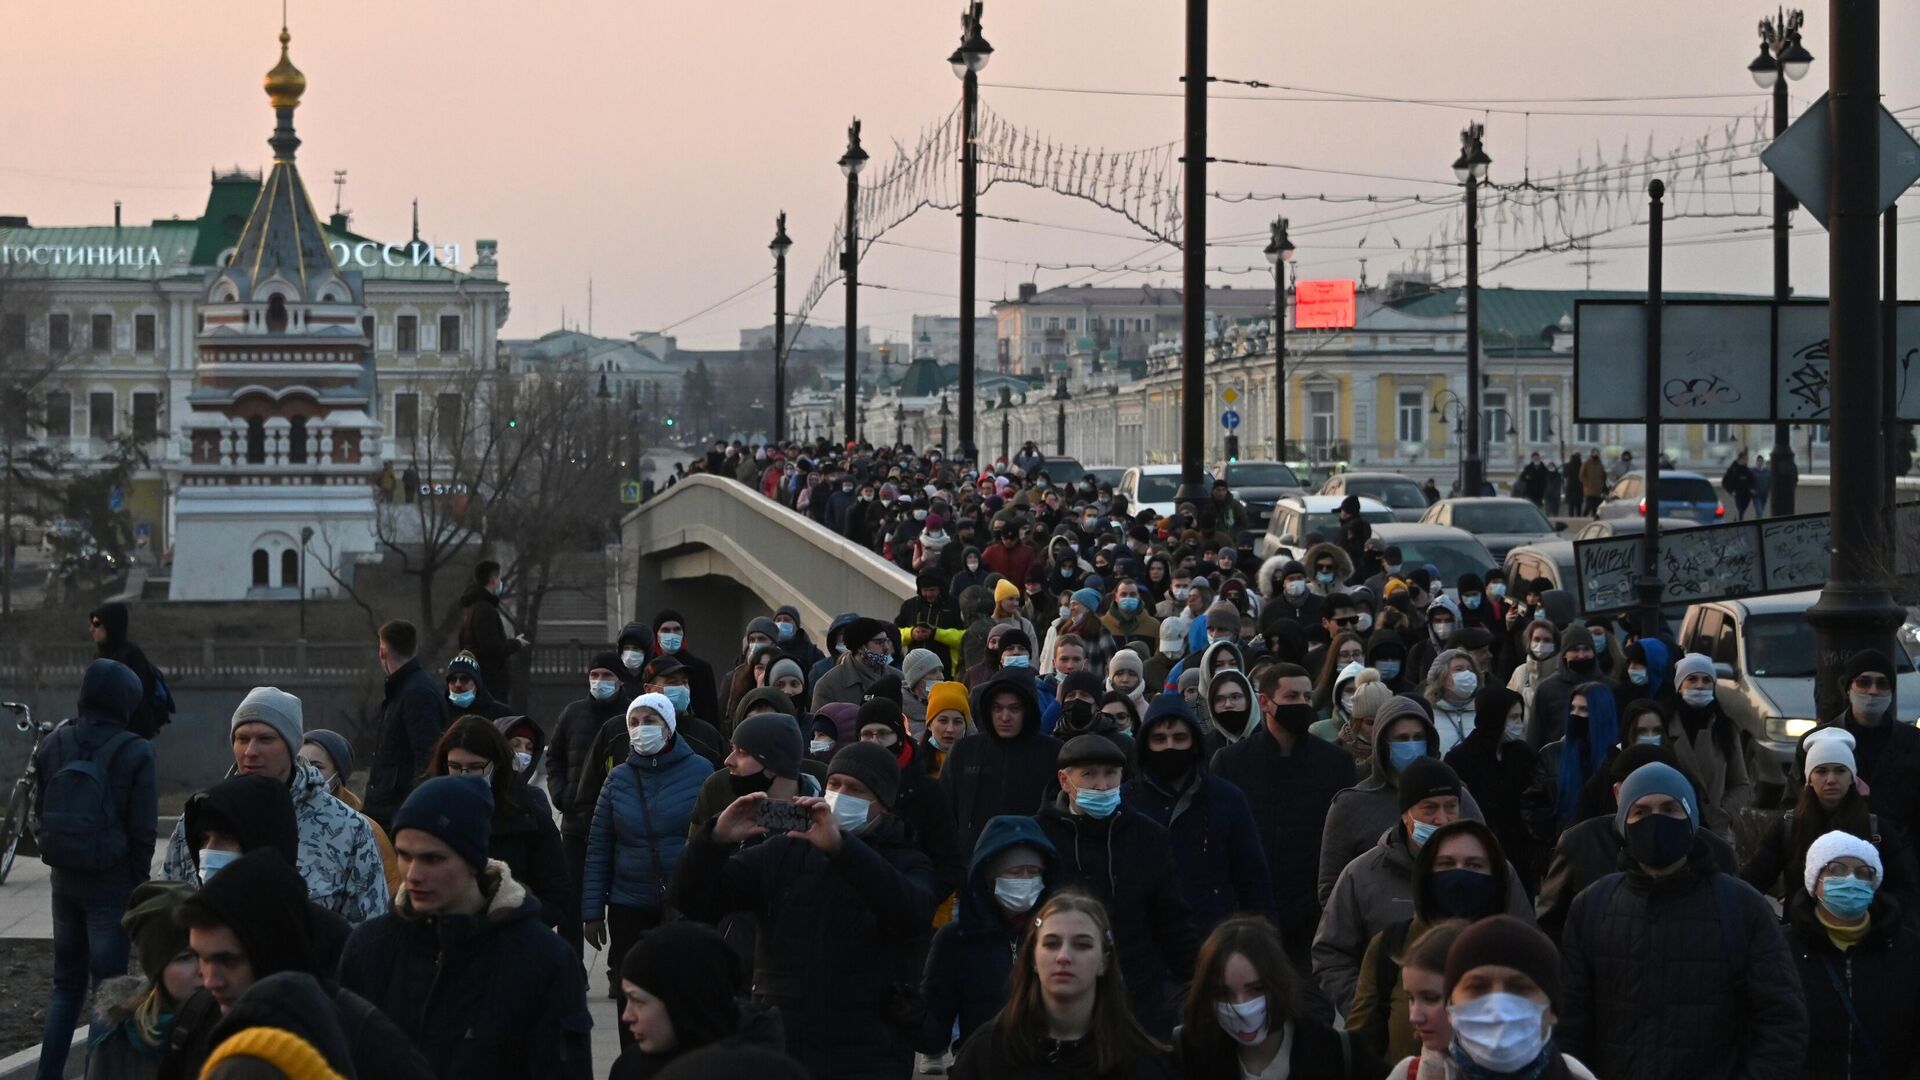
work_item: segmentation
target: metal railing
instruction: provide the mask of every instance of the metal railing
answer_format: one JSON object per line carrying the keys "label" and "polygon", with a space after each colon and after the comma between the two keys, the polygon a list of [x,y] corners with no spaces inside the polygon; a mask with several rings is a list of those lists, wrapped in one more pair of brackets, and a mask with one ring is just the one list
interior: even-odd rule
{"label": "metal railing", "polygon": [[[196,680],[327,679],[352,680],[380,675],[376,648],[372,640],[350,642],[244,642],[205,640],[195,643],[142,643],[147,656],[176,688]],[[97,654],[91,643],[58,643],[14,642],[0,646],[0,683],[16,684],[78,679]],[[581,674],[593,654],[606,648],[606,642],[570,642],[534,645],[530,658],[534,677]],[[450,655],[456,649],[450,641],[444,651]]]}

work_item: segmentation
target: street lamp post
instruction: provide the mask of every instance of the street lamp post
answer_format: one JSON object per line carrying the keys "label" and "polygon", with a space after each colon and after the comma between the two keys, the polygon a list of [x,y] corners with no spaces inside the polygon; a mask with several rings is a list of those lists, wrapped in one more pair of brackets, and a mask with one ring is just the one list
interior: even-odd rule
{"label": "street lamp post", "polygon": [[1182,229],[1183,277],[1181,359],[1181,479],[1175,500],[1200,504],[1208,497],[1204,479],[1205,440],[1204,417],[1204,381],[1206,286],[1206,209],[1208,22],[1208,0],[1186,0],[1184,97],[1185,101],[1184,198]]}
{"label": "street lamp post", "polygon": [[786,257],[792,243],[784,228],[786,216],[783,210],[777,217],[776,234],[769,246],[775,257],[775,288],[776,298],[774,352],[774,440],[778,445],[787,440],[787,397],[785,383],[786,350],[785,337]]}
{"label": "street lamp post", "polygon": [[904,425],[905,419],[904,400],[896,397],[896,407],[894,412],[895,428],[895,447],[903,446],[907,441],[904,436]]}
{"label": "street lamp post", "polygon": [[[1788,83],[1805,77],[1814,58],[1801,43],[1800,31],[1805,17],[1799,9],[1782,10],[1773,18],[1763,18],[1759,25],[1760,53],[1747,67],[1758,87],[1771,90],[1773,136],[1777,141],[1788,128]],[[1772,189],[1773,297],[1776,304],[1785,304],[1790,298],[1790,213],[1797,203],[1777,176]],[[1790,438],[1790,424],[1775,422],[1772,454],[1770,500],[1775,515],[1788,516],[1795,512],[1798,471]]]}
{"label": "street lamp post", "polygon": [[1066,456],[1066,405],[1070,398],[1066,378],[1063,374],[1058,380],[1054,397],[1057,405],[1056,426],[1056,455]]}
{"label": "street lamp post", "polygon": [[961,44],[949,58],[949,63],[963,85],[963,136],[961,164],[962,205],[961,210],[959,311],[960,315],[959,364],[961,455],[964,462],[975,463],[977,454],[974,411],[975,363],[974,316],[976,276],[976,221],[977,149],[975,143],[978,103],[978,75],[991,59],[992,47],[981,34],[982,1],[976,0],[962,19],[963,31]]}
{"label": "street lamp post", "polygon": [[299,614],[300,624],[300,640],[304,642],[307,636],[306,603],[307,593],[305,585],[305,573],[308,554],[308,547],[313,536],[313,528],[303,526],[300,532],[301,552],[299,571],[297,577],[300,596]]}
{"label": "street lamp post", "polygon": [[949,420],[951,413],[948,397],[943,391],[940,400],[939,412],[940,424],[940,448],[943,458],[947,455],[949,442]]}
{"label": "street lamp post", "polygon": [[1466,429],[1463,421],[1467,413],[1467,405],[1454,391],[1442,389],[1435,397],[1430,412],[1437,423],[1443,426],[1454,426],[1456,442],[1459,448],[1456,453],[1456,467],[1455,494],[1467,494],[1464,478],[1465,445],[1464,440]]}
{"label": "street lamp post", "polygon": [[842,255],[845,294],[844,359],[844,388],[846,435],[848,443],[855,441],[857,384],[858,262],[858,215],[859,175],[869,156],[860,145],[860,120],[855,117],[848,130],[848,147],[838,163],[847,181],[844,236],[845,246]]}
{"label": "street lamp post", "polygon": [[1465,345],[1467,392],[1465,424],[1465,453],[1461,465],[1460,481],[1463,495],[1478,496],[1483,492],[1484,476],[1480,423],[1481,395],[1479,354],[1477,201],[1479,184],[1486,178],[1490,161],[1483,148],[1484,125],[1474,122],[1461,132],[1462,150],[1452,169],[1464,187],[1466,232]]}
{"label": "street lamp post", "polygon": [[1001,459],[1010,461],[1010,423],[1011,391],[1010,387],[1001,386],[999,406],[1001,414],[1001,442],[1002,446]]}
{"label": "street lamp post", "polygon": [[1276,217],[1272,227],[1271,241],[1264,251],[1267,259],[1274,268],[1275,280],[1275,313],[1271,334],[1274,351],[1275,460],[1285,461],[1285,441],[1287,413],[1285,364],[1286,360],[1286,267],[1294,258],[1295,247],[1288,237],[1288,223],[1286,217]]}

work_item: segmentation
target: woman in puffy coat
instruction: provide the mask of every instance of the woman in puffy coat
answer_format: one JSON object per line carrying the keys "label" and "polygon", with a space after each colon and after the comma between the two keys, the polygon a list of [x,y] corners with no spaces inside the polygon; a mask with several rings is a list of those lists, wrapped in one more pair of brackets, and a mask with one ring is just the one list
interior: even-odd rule
{"label": "woman in puffy coat", "polygon": [[1809,1018],[1806,1057],[1798,1075],[1826,1080],[1913,1075],[1920,1042],[1913,1019],[1920,1014],[1920,932],[1898,902],[1884,890],[1884,869],[1874,844],[1837,829],[1813,840],[1806,852],[1803,876],[1786,908],[1789,944],[1796,960]]}
{"label": "woman in puffy coat", "polygon": [[[600,794],[589,833],[581,915],[586,941],[597,949],[611,941],[610,972],[645,932],[660,923],[667,886],[689,835],[695,801],[713,767],[677,735],[675,710],[664,694],[642,694],[629,705],[626,716],[630,752],[625,761],[610,772]],[[624,1026],[620,1035],[623,1048],[633,1041]]]}
{"label": "woman in puffy coat", "polygon": [[1837,830],[1870,843],[1878,852],[1884,868],[1877,886],[1911,908],[1915,905],[1916,875],[1914,856],[1899,825],[1872,811],[1856,780],[1855,738],[1841,727],[1816,729],[1804,742],[1806,780],[1793,807],[1775,819],[1739,872],[1742,879],[1764,894],[1790,902],[1802,880],[1808,849],[1817,839]]}

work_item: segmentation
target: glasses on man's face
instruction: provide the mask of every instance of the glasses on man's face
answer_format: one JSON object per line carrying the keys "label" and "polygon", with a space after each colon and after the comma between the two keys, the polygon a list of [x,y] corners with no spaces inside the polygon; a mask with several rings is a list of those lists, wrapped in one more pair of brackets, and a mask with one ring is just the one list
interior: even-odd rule
{"label": "glasses on man's face", "polygon": [[1334,622],[1337,627],[1348,628],[1357,626],[1359,618],[1356,614],[1351,616],[1339,617],[1335,618]]}
{"label": "glasses on man's face", "polygon": [[1109,711],[1103,711],[1102,715],[1111,720],[1119,724],[1125,724],[1130,723],[1132,718],[1130,712],[1123,710],[1113,710]]}
{"label": "glasses on man's face", "polygon": [[1321,573],[1333,573],[1335,568],[1331,563],[1327,564],[1320,564],[1316,566],[1316,572]]}
{"label": "glasses on man's face", "polygon": [[1851,867],[1838,863],[1833,863],[1823,868],[1820,875],[1821,879],[1842,879],[1850,876],[1868,884],[1876,883],[1878,875],[1872,867],[1865,865]]}
{"label": "glasses on man's face", "polygon": [[1883,676],[1868,674],[1863,674],[1852,680],[1851,688],[1865,692],[1890,692],[1892,688],[1891,680]]}

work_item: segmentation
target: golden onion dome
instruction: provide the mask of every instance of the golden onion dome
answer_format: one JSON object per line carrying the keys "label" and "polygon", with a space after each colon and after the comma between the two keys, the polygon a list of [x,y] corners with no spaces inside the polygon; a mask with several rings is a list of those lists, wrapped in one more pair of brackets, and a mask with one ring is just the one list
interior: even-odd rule
{"label": "golden onion dome", "polygon": [[264,87],[274,108],[293,108],[298,106],[300,99],[306,88],[306,77],[291,61],[288,54],[290,35],[284,26],[279,36],[281,46],[281,55],[278,63],[265,76]]}

